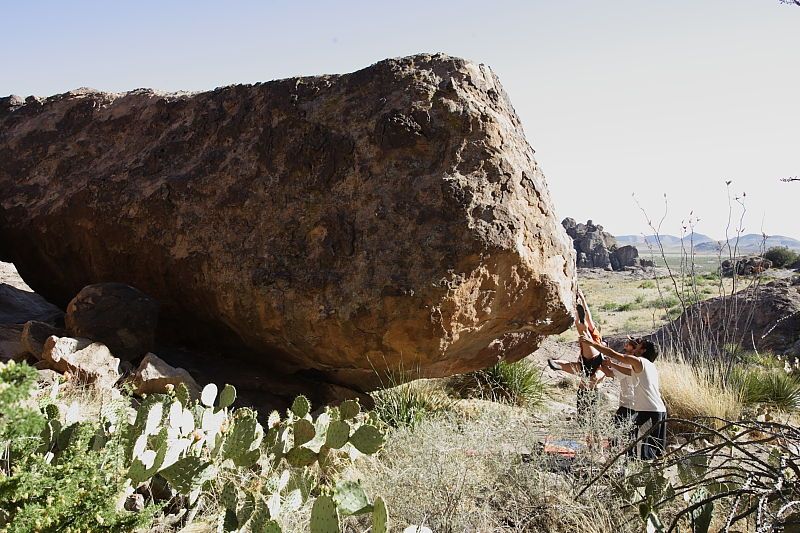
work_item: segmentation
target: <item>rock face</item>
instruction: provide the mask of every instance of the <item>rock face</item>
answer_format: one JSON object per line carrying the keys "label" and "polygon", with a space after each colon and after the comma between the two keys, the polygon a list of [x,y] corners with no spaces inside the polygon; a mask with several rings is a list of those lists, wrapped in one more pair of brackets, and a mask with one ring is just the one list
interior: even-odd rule
{"label": "rock face", "polygon": [[617,244],[613,235],[604,231],[602,226],[594,224],[592,220],[588,220],[586,224],[578,223],[573,219],[568,217],[562,221],[562,225],[573,240],[573,244],[577,254],[577,267],[582,268],[601,268],[610,269],[611,265],[609,250]]}
{"label": "rock face", "polygon": [[443,55],[421,55],[384,61],[352,74],[288,79],[256,85],[232,86],[197,94],[161,94],[145,89],[117,95],[82,89],[45,99],[0,98],[0,259],[13,261],[28,285],[62,307],[86,284],[110,281],[129,283],[160,301],[162,328],[216,343],[232,343],[265,366],[308,370],[331,381],[368,387],[377,369],[408,369],[425,376],[440,376],[492,365],[499,357],[514,361],[534,351],[544,337],[569,328],[574,291],[573,248],[554,216],[545,180],[524,137],[521,124],[497,78],[487,67]]}
{"label": "rock face", "polygon": [[131,286],[121,283],[100,283],[84,287],[71,301],[67,307],[65,319],[66,328],[71,336],[88,338],[105,344],[113,354],[123,360],[131,360],[141,357],[153,349],[158,318],[158,302]]}

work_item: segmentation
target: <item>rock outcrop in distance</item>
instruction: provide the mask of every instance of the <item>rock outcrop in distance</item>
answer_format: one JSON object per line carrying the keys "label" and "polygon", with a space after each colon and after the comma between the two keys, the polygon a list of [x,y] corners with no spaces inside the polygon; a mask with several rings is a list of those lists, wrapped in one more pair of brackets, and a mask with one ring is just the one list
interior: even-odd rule
{"label": "rock outcrop in distance", "polygon": [[144,90],[113,94],[83,89],[43,99],[0,98],[0,257],[13,263],[33,290],[62,307],[87,284],[120,281],[140,290],[159,301],[160,335],[173,331],[217,345],[231,346],[257,363],[247,371],[306,370],[326,380],[364,388],[376,385],[376,371],[404,369],[420,376],[442,376],[488,366],[500,359],[514,361],[534,351],[545,336],[564,331],[571,323],[575,279],[573,246],[555,216],[545,181],[507,95],[490,68],[441,54],[385,60],[352,74],[293,78],[265,83],[224,87],[209,92],[165,94]]}
{"label": "rock outcrop in distance", "polygon": [[594,224],[592,220],[588,220],[586,224],[578,223],[572,218],[567,217],[562,221],[562,225],[571,239],[577,255],[576,265],[580,268],[602,268],[608,270],[620,271],[630,267],[654,266],[649,262],[645,263],[639,259],[638,249],[632,245],[626,245],[618,247],[616,239],[613,235],[605,231],[602,225]]}

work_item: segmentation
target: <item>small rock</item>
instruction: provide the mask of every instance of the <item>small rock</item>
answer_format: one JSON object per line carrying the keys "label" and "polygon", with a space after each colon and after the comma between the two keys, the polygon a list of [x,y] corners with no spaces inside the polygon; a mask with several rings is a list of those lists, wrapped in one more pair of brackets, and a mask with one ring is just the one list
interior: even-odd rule
{"label": "small rock", "polygon": [[37,380],[39,383],[46,384],[58,383],[61,379],[61,374],[53,370],[49,369],[41,369],[37,371],[38,375]]}
{"label": "small rock", "polygon": [[173,367],[153,353],[148,353],[135,371],[132,380],[137,394],[154,393],[166,393],[168,385],[176,386],[181,383],[185,384],[193,396],[199,396],[200,388],[187,370]]}
{"label": "small rock", "polygon": [[68,371],[89,383],[93,383],[104,388],[112,388],[120,377],[119,369],[120,360],[112,355],[108,348],[100,343],[94,343],[87,339],[51,336],[45,343],[42,355],[42,360],[49,368],[63,373]]}
{"label": "small rock", "polygon": [[103,343],[118,357],[123,360],[130,360],[138,358],[151,350],[154,344],[159,305],[156,301],[134,287],[121,283],[99,283],[84,287],[68,305],[65,321],[68,332],[74,337],[85,337]]}
{"label": "small rock", "polygon": [[46,323],[35,321],[29,321],[24,326],[21,336],[21,340],[24,350],[33,355],[37,360],[42,358],[42,354],[45,343],[49,337],[53,336],[62,337],[66,336],[66,331],[52,326]]}
{"label": "small rock", "polygon": [[124,505],[125,510],[132,512],[139,512],[143,510],[145,506],[145,501],[143,495],[138,493],[134,493],[126,498]]}

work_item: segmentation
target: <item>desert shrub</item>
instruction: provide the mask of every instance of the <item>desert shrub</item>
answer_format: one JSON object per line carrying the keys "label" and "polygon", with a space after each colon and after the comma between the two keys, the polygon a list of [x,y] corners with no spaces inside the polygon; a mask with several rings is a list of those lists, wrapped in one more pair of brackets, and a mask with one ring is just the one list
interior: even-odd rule
{"label": "desert shrub", "polygon": [[452,408],[453,400],[439,387],[427,380],[419,380],[376,391],[371,394],[375,404],[374,411],[380,420],[393,428],[406,427],[413,427],[425,419],[446,412]]}
{"label": "desert shrub", "polygon": [[738,389],[742,402],[747,405],[760,404],[768,405],[784,411],[794,411],[800,408],[800,380],[780,369],[736,368],[732,374],[732,385]]}
{"label": "desert shrub", "polygon": [[773,266],[780,268],[787,267],[796,262],[800,257],[796,252],[785,247],[772,247],[764,253],[764,258],[765,258],[772,262]]}
{"label": "desert shrub", "polygon": [[641,283],[640,282],[639,288],[642,289],[654,289],[656,286],[654,281],[650,280],[646,280]]}
{"label": "desert shrub", "polygon": [[[125,495],[126,479],[123,464],[123,441],[119,438],[105,439],[102,426],[110,421],[76,422],[62,429],[57,410],[51,403],[41,410],[31,399],[36,371],[27,365],[12,362],[0,366],[0,448],[4,455],[0,464],[0,530],[12,532],[45,531],[129,531],[149,524],[158,508],[151,505],[139,513],[127,512],[118,505]],[[54,438],[54,429],[58,429],[58,438]]]}
{"label": "desert shrub", "polygon": [[450,386],[461,396],[479,398],[520,406],[533,407],[540,405],[546,398],[547,387],[540,369],[523,360],[515,363],[500,362],[489,368],[454,377],[450,382]]}
{"label": "desert shrub", "polygon": [[742,404],[735,390],[722,386],[714,376],[712,372],[702,366],[689,364],[680,360],[664,360],[657,363],[660,381],[660,390],[670,417],[691,419],[697,417],[704,417],[737,418],[741,412]]}

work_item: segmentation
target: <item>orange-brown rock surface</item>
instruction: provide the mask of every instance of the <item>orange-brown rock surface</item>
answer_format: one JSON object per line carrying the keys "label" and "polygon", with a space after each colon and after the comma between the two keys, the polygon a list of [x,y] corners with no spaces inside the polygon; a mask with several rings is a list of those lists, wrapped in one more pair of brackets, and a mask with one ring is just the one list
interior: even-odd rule
{"label": "orange-brown rock surface", "polygon": [[87,284],[111,281],[128,283],[160,301],[163,329],[240,347],[265,366],[319,370],[326,379],[368,387],[375,369],[403,367],[427,376],[447,375],[493,364],[498,358],[519,359],[534,350],[544,337],[569,327],[574,285],[572,245],[555,217],[546,184],[518,118],[496,76],[487,67],[441,54],[386,60],[352,74],[294,78],[253,85],[237,85],[200,93],[164,94],[145,89],[115,95],[84,89],[44,99],[9,97],[0,100],[0,259],[13,261],[28,285],[62,307]]}

